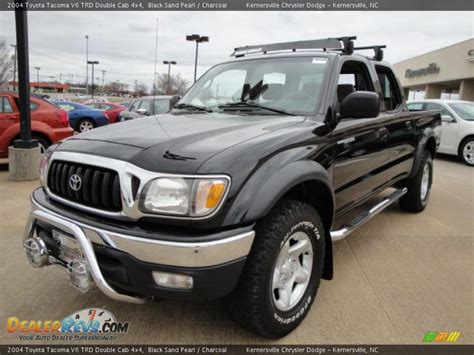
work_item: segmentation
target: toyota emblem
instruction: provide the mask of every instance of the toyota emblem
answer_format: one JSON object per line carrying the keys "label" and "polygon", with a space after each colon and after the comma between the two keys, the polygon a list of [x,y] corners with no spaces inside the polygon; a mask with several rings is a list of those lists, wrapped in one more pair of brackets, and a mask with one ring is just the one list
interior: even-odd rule
{"label": "toyota emblem", "polygon": [[77,174],[73,174],[69,179],[69,186],[70,186],[72,190],[77,191],[81,188],[82,184],[82,180],[80,176]]}

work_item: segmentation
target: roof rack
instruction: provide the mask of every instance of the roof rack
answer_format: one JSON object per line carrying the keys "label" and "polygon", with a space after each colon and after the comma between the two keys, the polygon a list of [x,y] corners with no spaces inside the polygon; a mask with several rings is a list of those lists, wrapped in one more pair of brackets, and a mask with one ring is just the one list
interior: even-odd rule
{"label": "roof rack", "polygon": [[267,54],[268,52],[277,51],[291,50],[294,52],[298,49],[316,49],[340,51],[344,54],[348,55],[352,54],[355,50],[364,50],[373,49],[375,53],[371,59],[381,61],[384,54],[382,49],[387,47],[384,45],[364,46],[358,47],[354,47],[354,41],[358,38],[355,36],[344,36],[344,37],[321,39],[303,41],[276,43],[272,44],[254,45],[240,47],[234,48],[234,51],[231,55],[231,57],[242,57],[246,55],[259,54]]}
{"label": "roof rack", "polygon": [[266,54],[272,51],[277,51],[290,50],[295,51],[298,49],[307,49],[340,50],[346,54],[352,54],[354,47],[353,41],[358,37],[355,36],[345,36],[345,37],[321,39],[303,41],[278,43],[258,45],[254,45],[239,47],[235,48],[231,56],[238,57],[242,57],[249,54],[257,54],[261,53]]}
{"label": "roof rack", "polygon": [[372,57],[372,59],[378,61],[382,61],[384,56],[383,48],[385,48],[388,46],[384,45],[372,45],[374,46],[369,46],[355,47],[354,50],[366,50],[373,49],[374,51],[374,57]]}

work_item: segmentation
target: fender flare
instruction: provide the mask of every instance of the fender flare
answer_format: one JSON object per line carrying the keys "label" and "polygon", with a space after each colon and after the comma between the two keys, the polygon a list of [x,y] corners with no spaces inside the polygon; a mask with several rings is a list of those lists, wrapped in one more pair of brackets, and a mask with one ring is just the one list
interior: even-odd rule
{"label": "fender flare", "polygon": [[[305,182],[316,182],[324,184],[330,194],[331,202],[330,221],[328,225],[325,225],[325,257],[322,277],[327,280],[333,279],[333,255],[332,240],[330,234],[332,223],[334,219],[335,203],[334,192],[332,186],[332,180],[328,171],[317,162],[309,160],[301,160],[289,164],[280,169],[267,180],[265,182],[252,197],[252,202],[247,212],[243,218],[247,221],[256,221],[267,215],[279,200],[287,193],[296,186]],[[255,189],[255,185],[247,183],[246,189],[250,188]]]}
{"label": "fender flare", "polygon": [[[436,145],[435,150],[437,150],[438,141],[436,137],[437,137],[435,132],[433,128],[429,127],[424,130],[416,149],[414,159],[412,170],[409,176],[411,178],[415,176],[420,164],[423,153],[426,149],[427,144],[430,139],[434,139]],[[434,155],[433,158],[434,160]]]}
{"label": "fender flare", "polygon": [[254,196],[253,201],[246,215],[246,219],[256,220],[268,214],[274,206],[286,193],[299,184],[308,181],[317,181],[323,183],[331,193],[333,205],[334,207],[334,194],[330,177],[327,170],[319,164],[313,161],[307,160],[294,162],[287,165],[281,169],[269,179],[265,183]]}

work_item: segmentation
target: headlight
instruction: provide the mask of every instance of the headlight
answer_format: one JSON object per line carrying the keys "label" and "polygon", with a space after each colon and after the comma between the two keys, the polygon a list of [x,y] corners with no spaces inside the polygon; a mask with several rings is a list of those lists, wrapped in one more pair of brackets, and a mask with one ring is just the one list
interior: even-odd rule
{"label": "headlight", "polygon": [[228,190],[230,179],[221,177],[213,178],[197,178],[175,177],[161,177],[153,180],[147,183],[141,195],[140,202],[140,208],[143,212],[159,214],[194,217],[202,217],[210,215],[219,208]]}
{"label": "headlight", "polygon": [[53,153],[59,146],[59,144],[53,144],[45,151],[41,158],[40,163],[39,169],[40,181],[42,186],[46,186],[47,178],[46,173],[47,175],[47,169],[49,161]]}

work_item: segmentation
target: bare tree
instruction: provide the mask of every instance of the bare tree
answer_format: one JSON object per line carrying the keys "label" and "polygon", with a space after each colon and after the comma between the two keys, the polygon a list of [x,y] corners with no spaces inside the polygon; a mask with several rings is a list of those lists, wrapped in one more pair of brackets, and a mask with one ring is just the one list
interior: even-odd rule
{"label": "bare tree", "polygon": [[[157,94],[162,95],[183,95],[189,86],[189,82],[185,79],[181,77],[180,73],[175,74],[170,74],[170,92],[168,92],[168,74],[159,74],[157,77],[157,83],[156,88]],[[152,92],[153,95],[153,89]]]}
{"label": "bare tree", "polygon": [[103,90],[106,94],[111,95],[109,94],[118,95],[123,94],[128,88],[128,84],[121,83],[116,81],[112,82],[111,82],[105,85],[104,86]]}
{"label": "bare tree", "polygon": [[135,82],[134,91],[135,96],[139,97],[144,96],[147,94],[148,90],[147,85],[142,82]]}
{"label": "bare tree", "polygon": [[5,88],[10,80],[12,79],[13,73],[13,57],[10,52],[5,38],[0,38],[0,88]]}

